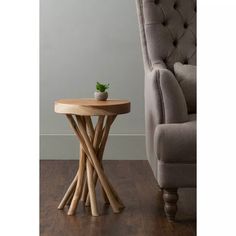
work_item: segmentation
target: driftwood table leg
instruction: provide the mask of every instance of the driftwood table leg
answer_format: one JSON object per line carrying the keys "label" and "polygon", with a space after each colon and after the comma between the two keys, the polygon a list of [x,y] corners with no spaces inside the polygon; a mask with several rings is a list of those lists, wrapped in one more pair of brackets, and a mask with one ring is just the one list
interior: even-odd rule
{"label": "driftwood table leg", "polygon": [[70,195],[70,196],[67,201],[66,205],[69,206],[70,206],[71,202],[73,198],[73,196],[75,192],[75,188],[74,188]]}
{"label": "driftwood table leg", "polygon": [[91,211],[93,216],[97,216],[99,215],[98,212],[96,198],[95,188],[92,176],[92,168],[91,163],[87,160],[86,164],[87,170],[87,174],[88,186],[90,199],[91,205]]}
{"label": "driftwood table leg", "polygon": [[119,204],[111,191],[109,182],[104,173],[102,169],[96,154],[90,141],[85,129],[84,129],[82,121],[80,117],[79,116],[77,120],[78,122],[78,126],[82,136],[81,139],[82,140],[83,138],[84,142],[83,142],[88,150],[90,156],[94,165],[94,167],[97,173],[101,183],[105,191],[111,205],[114,213],[118,213],[120,212],[119,208]]}
{"label": "driftwood table leg", "polygon": [[[102,136],[102,131],[104,119],[104,116],[100,116],[99,115],[97,124],[94,131],[92,123],[91,118],[92,117],[85,117],[86,126],[88,127],[90,137],[91,141],[93,144],[94,149],[97,154],[99,148],[100,140]],[[88,191],[87,194],[86,199],[85,206],[89,206],[90,204],[90,197]],[[94,179],[94,175],[95,173],[93,168],[92,167],[92,171],[93,179]],[[94,185],[96,186],[96,182],[94,180]],[[77,119],[78,121],[78,116]]]}
{"label": "driftwood table leg", "polygon": [[79,150],[81,150],[80,163],[79,167],[77,183],[74,195],[72,199],[68,213],[68,215],[73,215],[75,213],[78,202],[81,196],[82,191],[83,181],[85,169],[85,163],[86,159],[85,158],[85,154],[82,148]]}
{"label": "driftwood table leg", "polygon": [[60,208],[60,210],[64,208],[67,202],[67,201],[70,197],[70,196],[74,189],[76,185],[77,181],[77,175],[76,175],[73,180],[71,184],[65,194],[58,207],[59,210]]}
{"label": "driftwood table leg", "polygon": [[83,202],[87,201],[86,200],[86,199],[88,192],[88,188],[87,181],[86,177],[84,181],[83,188],[81,198],[80,200]]}
{"label": "driftwood table leg", "polygon": [[[94,138],[93,143],[94,150],[96,151],[97,155],[97,157],[102,167],[102,160],[106,142],[107,140],[110,128],[111,125],[115,118],[115,116],[107,117],[107,118],[104,129],[103,128],[104,116],[99,116],[97,125],[96,126]],[[101,185],[103,195],[105,202],[105,203],[109,204],[109,201],[104,190],[102,186]],[[96,186],[98,177],[95,171],[94,170],[93,177],[94,185]],[[90,199],[89,198],[89,194],[87,195],[86,204],[84,205],[89,206]]]}
{"label": "driftwood table leg", "polygon": [[93,124],[90,116],[75,116],[76,120],[73,117],[73,115],[66,115],[76,135],[80,141],[80,155],[79,168],[77,173],[75,177],[58,207],[58,209],[63,209],[66,204],[70,205],[69,206],[68,215],[74,215],[79,201],[80,200],[84,202],[86,201],[86,205],[91,205],[91,212],[94,217],[99,215],[97,207],[96,193],[95,189],[98,178],[102,188],[104,199],[106,203],[110,203],[114,213],[119,213],[124,206],[113,187],[108,180],[104,172],[102,164],[102,159],[106,143],[111,125],[116,117],[117,116],[107,116],[106,121],[103,128],[105,116],[99,116],[97,124],[94,130]]}

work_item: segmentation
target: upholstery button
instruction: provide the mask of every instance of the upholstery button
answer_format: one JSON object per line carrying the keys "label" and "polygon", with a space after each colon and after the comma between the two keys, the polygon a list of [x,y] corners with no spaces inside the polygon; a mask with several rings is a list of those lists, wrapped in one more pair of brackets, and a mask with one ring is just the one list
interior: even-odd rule
{"label": "upholstery button", "polygon": [[164,20],[162,23],[163,26],[167,26],[167,22],[168,24],[167,20]]}
{"label": "upholstery button", "polygon": [[166,65],[167,62],[167,59],[165,58],[164,57],[163,61]]}
{"label": "upholstery button", "polygon": [[159,4],[159,0],[154,0],[154,4],[157,4],[155,5]]}
{"label": "upholstery button", "polygon": [[188,59],[184,59],[183,64],[188,64]]}
{"label": "upholstery button", "polygon": [[176,38],[173,42],[173,46],[176,47],[178,42]]}
{"label": "upholstery button", "polygon": [[177,9],[177,5],[178,6],[176,1],[173,6],[174,9]]}
{"label": "upholstery button", "polygon": [[188,28],[188,23],[186,22],[185,21],[184,26],[185,29]]}

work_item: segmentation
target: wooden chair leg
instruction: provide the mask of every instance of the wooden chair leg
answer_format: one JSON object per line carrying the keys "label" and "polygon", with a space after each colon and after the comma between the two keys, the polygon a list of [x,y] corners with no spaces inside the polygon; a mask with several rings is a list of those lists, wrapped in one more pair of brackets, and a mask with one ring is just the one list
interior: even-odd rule
{"label": "wooden chair leg", "polygon": [[163,195],[164,203],[164,208],[168,221],[173,222],[175,221],[175,216],[177,212],[177,206],[178,196],[177,189],[173,189],[167,188],[168,189],[164,189]]}

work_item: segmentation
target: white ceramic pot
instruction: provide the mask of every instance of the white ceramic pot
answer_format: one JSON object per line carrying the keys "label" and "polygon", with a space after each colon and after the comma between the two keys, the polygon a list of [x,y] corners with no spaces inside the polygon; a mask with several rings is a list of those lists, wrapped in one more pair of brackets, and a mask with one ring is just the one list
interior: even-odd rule
{"label": "white ceramic pot", "polygon": [[104,101],[107,100],[108,96],[108,93],[106,91],[104,92],[95,91],[94,94],[95,99],[100,101]]}

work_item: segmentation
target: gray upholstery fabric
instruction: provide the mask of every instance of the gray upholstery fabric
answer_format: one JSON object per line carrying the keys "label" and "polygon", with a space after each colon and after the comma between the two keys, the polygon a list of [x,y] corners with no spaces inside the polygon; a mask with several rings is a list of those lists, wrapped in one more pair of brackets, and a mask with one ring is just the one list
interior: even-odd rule
{"label": "gray upholstery fabric", "polygon": [[195,187],[196,185],[196,164],[194,163],[166,163],[158,160],[157,165],[157,175],[158,183],[161,188],[172,188],[191,187]]}
{"label": "gray upholstery fabric", "polygon": [[153,139],[154,135],[154,131],[157,124],[164,123],[173,123],[186,122],[188,119],[187,108],[185,99],[181,89],[179,85],[172,72],[157,65],[151,71],[146,73],[145,84],[145,114],[146,148],[148,158],[154,173],[156,173],[156,156],[154,152]]}
{"label": "gray upholstery fabric", "polygon": [[172,71],[174,62],[182,62],[185,64],[196,64],[196,2],[193,0],[139,0],[140,4],[142,4],[143,14],[143,21],[145,33],[147,41],[147,50],[151,65],[158,64],[164,64]]}
{"label": "gray upholstery fabric", "polygon": [[163,122],[166,123],[173,123],[184,122],[188,120],[187,107],[185,99],[182,91],[172,72],[166,69],[159,69],[161,70],[156,70],[156,82],[159,83],[159,87],[161,99],[163,104]]}
{"label": "gray upholstery fabric", "polygon": [[196,66],[192,65],[185,65],[179,62],[178,62],[174,64],[174,72],[177,79],[184,94],[187,105],[188,111],[188,113],[196,113]]}
{"label": "gray upholstery fabric", "polygon": [[154,135],[154,148],[157,158],[162,161],[168,163],[196,163],[196,115],[189,115],[189,121],[179,124],[174,123],[172,124],[161,124],[156,127]]}
{"label": "gray upholstery fabric", "polygon": [[[195,178],[195,162],[194,149],[190,150],[186,145],[188,141],[188,136],[192,138],[192,144],[194,148],[193,139],[195,138],[191,135],[192,123],[188,119],[186,102],[182,91],[173,73],[173,67],[175,62],[194,65],[196,64],[196,4],[195,0],[136,0],[139,26],[145,73],[145,120],[146,142],[146,148],[148,160],[159,185],[164,188],[169,186],[186,187],[194,186]],[[171,148],[166,144],[167,140],[175,148],[172,150],[163,150],[159,153],[157,141],[166,149]],[[165,134],[166,139],[160,141],[160,138],[163,134],[158,134],[159,126],[161,131]],[[177,149],[176,156],[174,154],[176,146],[178,143],[182,146],[183,150]],[[164,127],[173,126],[174,126],[166,131]],[[180,156],[186,152],[191,156],[186,155]],[[180,133],[182,137],[177,137]],[[174,140],[176,137],[179,141]],[[184,176],[189,179],[187,181]]]}

